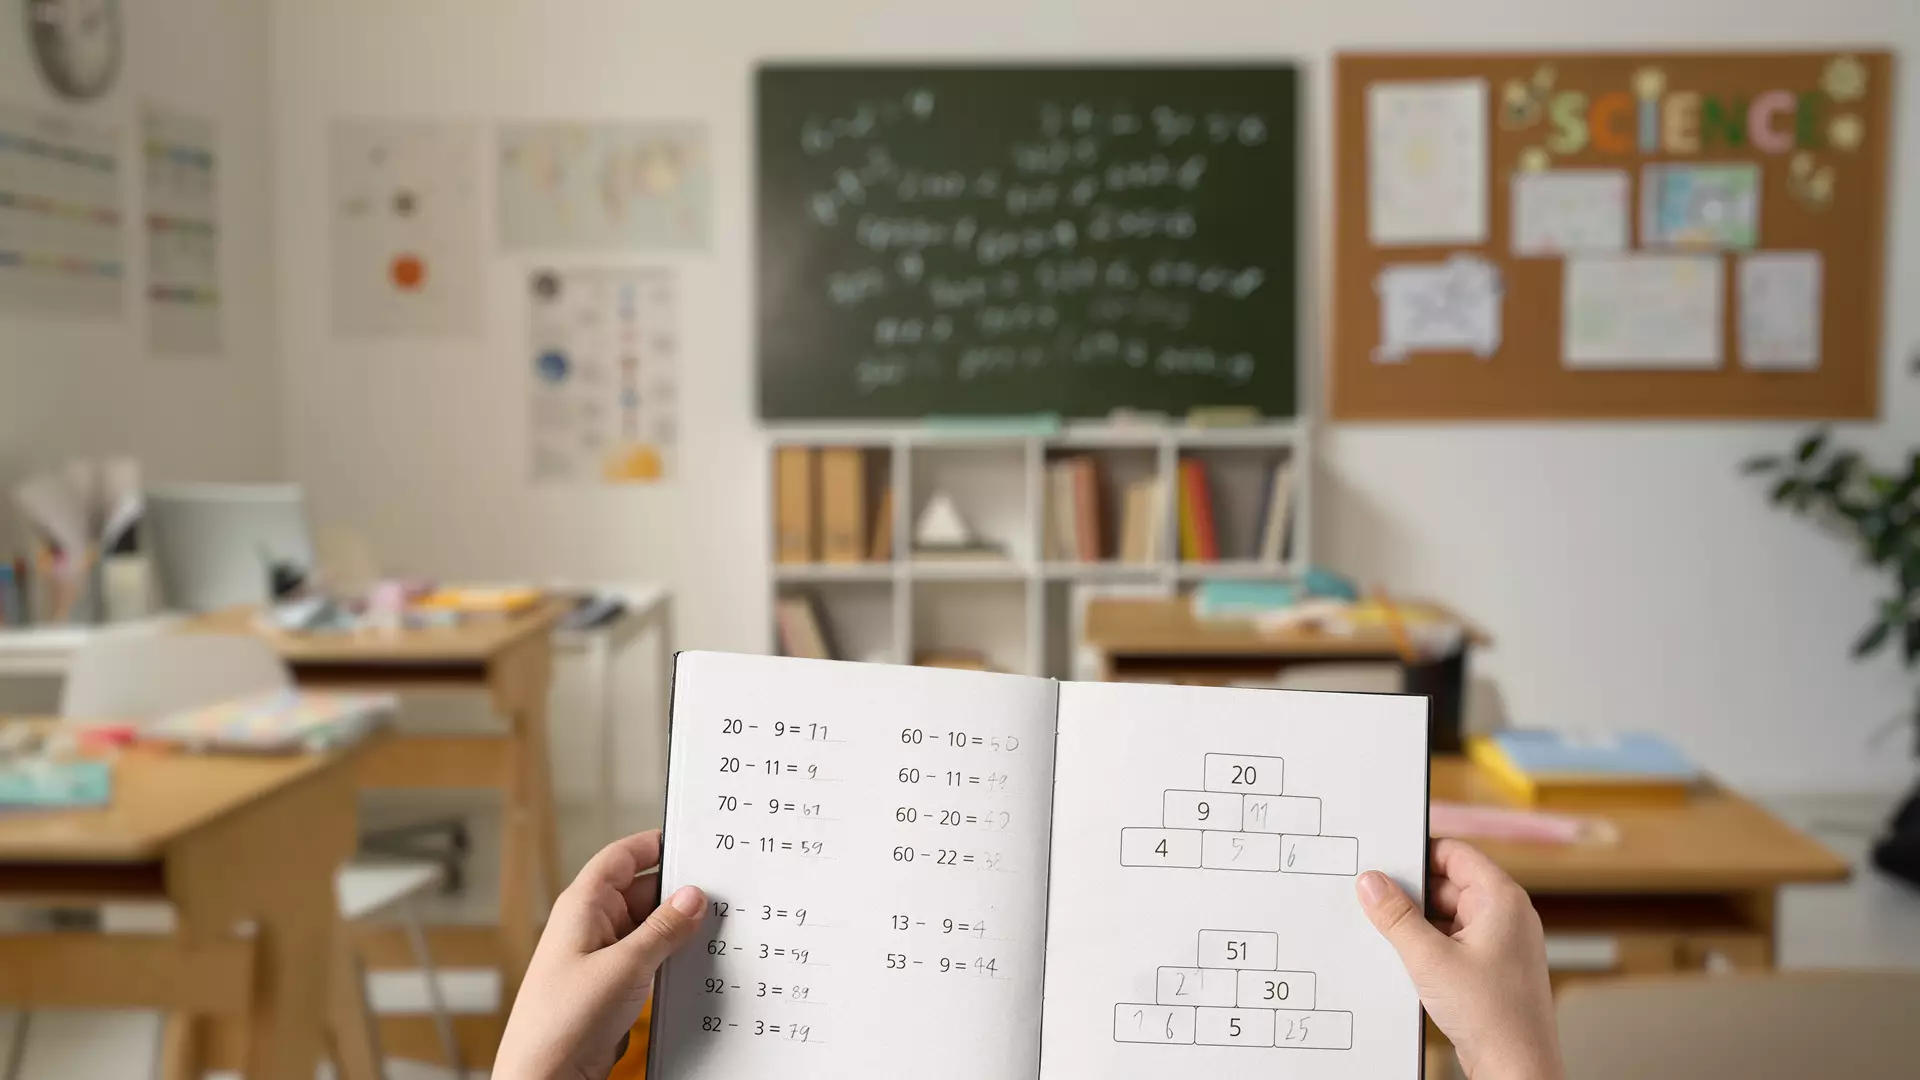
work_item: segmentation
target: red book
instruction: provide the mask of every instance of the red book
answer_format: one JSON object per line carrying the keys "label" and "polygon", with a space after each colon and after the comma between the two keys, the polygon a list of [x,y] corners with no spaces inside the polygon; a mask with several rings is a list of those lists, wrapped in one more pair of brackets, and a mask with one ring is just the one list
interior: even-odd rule
{"label": "red book", "polygon": [[1191,506],[1197,551],[1197,561],[1214,562],[1219,558],[1215,520],[1206,468],[1203,462],[1195,458],[1185,458],[1181,464],[1183,488]]}

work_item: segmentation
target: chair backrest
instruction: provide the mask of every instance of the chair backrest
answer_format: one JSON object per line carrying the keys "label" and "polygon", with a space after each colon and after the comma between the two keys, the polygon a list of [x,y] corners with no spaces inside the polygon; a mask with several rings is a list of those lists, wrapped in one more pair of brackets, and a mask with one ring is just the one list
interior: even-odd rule
{"label": "chair backrest", "polygon": [[292,682],[288,668],[266,643],[252,636],[160,633],[150,634],[103,635],[77,650],[68,669],[60,711],[68,719],[153,720],[186,709],[288,687]]}
{"label": "chair backrest", "polygon": [[1802,972],[1614,980],[1572,985],[1559,996],[1558,1015],[1568,1080],[1803,1080],[1812,1076],[1853,1080],[1910,1080],[1920,1074],[1920,972],[1861,971],[1857,972]]}

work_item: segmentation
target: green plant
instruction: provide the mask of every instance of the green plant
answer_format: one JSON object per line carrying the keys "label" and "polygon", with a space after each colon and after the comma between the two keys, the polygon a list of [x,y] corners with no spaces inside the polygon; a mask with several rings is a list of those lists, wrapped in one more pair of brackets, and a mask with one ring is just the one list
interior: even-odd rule
{"label": "green plant", "polygon": [[1754,457],[1743,465],[1747,473],[1774,477],[1770,501],[1831,528],[1859,546],[1868,565],[1890,576],[1894,587],[1852,645],[1854,658],[1865,659],[1897,641],[1907,670],[1917,676],[1913,716],[1916,752],[1920,754],[1920,449],[1913,452],[1905,469],[1888,472],[1873,469],[1856,450],[1835,446],[1828,432],[1820,429],[1802,438],[1791,455]]}

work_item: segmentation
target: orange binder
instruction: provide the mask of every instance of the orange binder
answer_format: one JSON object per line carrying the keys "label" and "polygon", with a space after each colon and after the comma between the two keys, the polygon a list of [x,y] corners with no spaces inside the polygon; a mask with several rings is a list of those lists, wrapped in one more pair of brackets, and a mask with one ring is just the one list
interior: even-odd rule
{"label": "orange binder", "polygon": [[813,452],[806,447],[782,447],[776,450],[776,501],[775,512],[776,534],[776,561],[780,563],[809,563],[815,560],[814,491]]}
{"label": "orange binder", "polygon": [[856,563],[865,561],[867,549],[864,461],[862,451],[852,448],[829,448],[820,451],[821,525],[822,560],[831,563]]}

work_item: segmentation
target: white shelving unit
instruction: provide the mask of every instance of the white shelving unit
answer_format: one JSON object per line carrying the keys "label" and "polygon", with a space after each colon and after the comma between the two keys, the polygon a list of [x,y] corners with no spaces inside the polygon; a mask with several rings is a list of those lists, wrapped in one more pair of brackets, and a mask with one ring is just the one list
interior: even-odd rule
{"label": "white shelving unit", "polygon": [[[805,592],[815,598],[844,659],[905,663],[927,649],[962,648],[983,651],[998,670],[1066,677],[1072,669],[1070,628],[1076,595],[1098,588],[1171,590],[1204,579],[1274,579],[1296,575],[1308,565],[1313,476],[1308,426],[1297,421],[1241,428],[1119,427],[1098,424],[1070,425],[1045,436],[978,435],[890,425],[784,426],[768,431],[769,454],[781,447],[858,447],[880,458],[894,495],[893,560],[847,564],[770,562],[771,593]],[[1155,475],[1163,493],[1161,559],[1152,563],[1045,561],[1046,469],[1052,458],[1087,453],[1099,460],[1110,510],[1126,481]],[[912,554],[913,524],[933,492],[951,494],[971,529],[1008,552],[1005,562],[916,560]],[[1192,455],[1206,461],[1223,559],[1211,563],[1178,560],[1177,473],[1181,458]],[[1281,460],[1292,461],[1294,482],[1288,558],[1278,566],[1247,557],[1270,469]],[[769,617],[769,649],[778,649],[777,634]]]}

